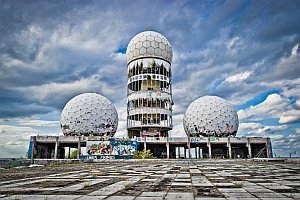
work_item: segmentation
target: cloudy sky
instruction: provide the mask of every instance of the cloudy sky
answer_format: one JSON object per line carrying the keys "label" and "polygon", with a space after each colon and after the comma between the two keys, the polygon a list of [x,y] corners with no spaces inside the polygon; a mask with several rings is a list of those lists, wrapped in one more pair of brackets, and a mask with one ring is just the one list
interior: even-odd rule
{"label": "cloudy sky", "polygon": [[271,137],[274,153],[284,157],[294,150],[300,156],[300,11],[300,1],[289,0],[265,1],[256,0],[198,1],[179,0],[175,1],[144,0],[138,1],[125,0],[121,1],[107,1],[103,0],[91,1],[34,1],[0,0],[0,157],[18,157],[26,155],[30,135],[59,135],[61,132],[59,123],[61,111],[68,100],[81,93],[88,92],[100,93],[110,99],[115,105],[119,114],[120,121],[117,135],[122,136],[126,135],[126,87],[127,80],[126,47],[132,37],[138,33],[147,30],[153,30],[161,33],[170,41],[175,55],[172,61],[174,109],[173,117],[174,129],[170,135],[177,136],[184,135],[182,124],[183,115],[188,105],[197,98],[206,95],[217,95],[229,101],[238,112],[240,123],[238,136],[254,136]]}

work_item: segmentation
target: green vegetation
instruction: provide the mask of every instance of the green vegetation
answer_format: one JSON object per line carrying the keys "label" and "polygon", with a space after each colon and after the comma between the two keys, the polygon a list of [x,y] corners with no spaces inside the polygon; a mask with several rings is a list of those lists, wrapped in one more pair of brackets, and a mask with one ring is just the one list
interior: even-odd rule
{"label": "green vegetation", "polygon": [[77,159],[78,150],[73,150],[75,151],[72,151],[70,155],[70,159]]}
{"label": "green vegetation", "polygon": [[133,153],[133,157],[136,159],[153,159],[157,157],[153,156],[153,152],[152,154],[149,149],[147,150],[146,151],[144,150],[145,151],[135,152]]}

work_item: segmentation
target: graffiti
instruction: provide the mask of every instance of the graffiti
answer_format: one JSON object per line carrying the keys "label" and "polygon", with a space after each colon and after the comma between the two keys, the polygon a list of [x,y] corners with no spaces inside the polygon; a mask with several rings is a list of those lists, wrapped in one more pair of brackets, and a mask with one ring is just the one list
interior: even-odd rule
{"label": "graffiti", "polygon": [[132,141],[121,141],[115,140],[111,142],[112,148],[112,155],[133,155],[134,151],[135,153],[137,148],[137,143]]}
{"label": "graffiti", "polygon": [[133,155],[133,153],[137,151],[137,142],[133,141],[125,141],[114,139],[110,139],[112,140],[98,141],[87,141],[87,154],[90,156],[104,155],[122,156]]}
{"label": "graffiti", "polygon": [[118,159],[132,159],[133,157],[133,155],[96,155],[92,156],[88,155],[82,155],[81,154],[80,159],[88,159],[86,160],[95,159],[105,160]]}
{"label": "graffiti", "polygon": [[87,141],[87,153],[90,155],[109,155],[110,153],[110,142],[108,141]]}
{"label": "graffiti", "polygon": [[154,136],[159,137],[160,135],[160,133],[158,128],[143,128],[142,131],[141,136],[149,136],[156,137]]}
{"label": "graffiti", "polygon": [[112,155],[132,155],[132,153],[131,148],[128,148],[128,146],[120,145],[121,146],[117,146],[113,147]]}
{"label": "graffiti", "polygon": [[190,141],[191,143],[202,142],[206,141],[207,143],[207,138],[201,138],[197,137],[195,138],[190,138]]}

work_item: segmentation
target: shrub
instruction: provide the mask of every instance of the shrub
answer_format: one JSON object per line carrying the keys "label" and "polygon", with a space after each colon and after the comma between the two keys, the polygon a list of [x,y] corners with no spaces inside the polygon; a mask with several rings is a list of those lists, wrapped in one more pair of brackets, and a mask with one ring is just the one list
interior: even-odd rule
{"label": "shrub", "polygon": [[148,150],[144,150],[139,152],[135,152],[133,153],[133,157],[136,159],[153,159],[157,157],[153,156],[153,152],[152,154],[149,149]]}

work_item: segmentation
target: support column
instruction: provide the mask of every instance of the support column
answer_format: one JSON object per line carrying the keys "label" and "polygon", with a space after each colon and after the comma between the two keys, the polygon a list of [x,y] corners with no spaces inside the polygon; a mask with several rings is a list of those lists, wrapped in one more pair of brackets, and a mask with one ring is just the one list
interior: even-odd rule
{"label": "support column", "polygon": [[198,157],[197,148],[199,147],[195,147],[195,156],[196,160]]}
{"label": "support column", "polygon": [[78,152],[77,157],[79,160],[81,153],[81,136],[79,136],[78,139]]}
{"label": "support column", "polygon": [[199,152],[200,158],[203,159],[203,152],[201,147],[199,150]]}
{"label": "support column", "polygon": [[186,160],[186,148],[184,146],[184,157]]}
{"label": "support column", "polygon": [[189,159],[191,159],[191,155],[190,142],[190,136],[188,136],[188,143],[187,141],[188,151]]}
{"label": "support column", "polygon": [[55,145],[54,158],[55,159],[59,158],[58,157],[57,153],[58,154],[59,137],[58,135],[56,138]]}
{"label": "support column", "polygon": [[208,142],[207,143],[209,154],[209,159],[213,158],[212,157],[212,151],[211,146],[210,137],[208,137]]}
{"label": "support column", "polygon": [[248,151],[249,159],[253,158],[252,157],[252,153],[251,144],[250,138],[247,138],[247,143]]}
{"label": "support column", "polygon": [[36,136],[32,136],[32,142],[31,157],[31,164],[34,164],[34,153],[36,150]]}
{"label": "support column", "polygon": [[228,146],[228,154],[230,155],[228,155],[231,160],[232,158],[232,149],[231,144],[230,137],[228,137],[227,148]]}
{"label": "support column", "polygon": [[144,151],[146,151],[147,150],[146,137],[144,137]]}
{"label": "support column", "polygon": [[266,147],[267,154],[267,158],[271,158],[270,144],[270,138],[267,138]]}
{"label": "support column", "polygon": [[180,148],[182,147],[177,147],[178,160],[180,157]]}
{"label": "support column", "polygon": [[167,149],[167,159],[171,158],[169,156],[169,137],[167,137],[167,141],[166,145]]}
{"label": "support column", "polygon": [[68,158],[70,159],[71,148],[69,146],[68,149]]}

